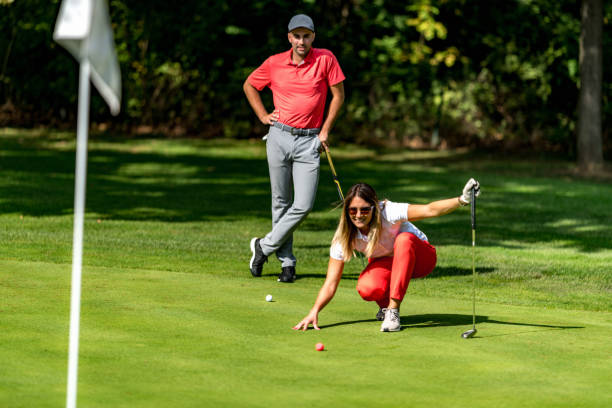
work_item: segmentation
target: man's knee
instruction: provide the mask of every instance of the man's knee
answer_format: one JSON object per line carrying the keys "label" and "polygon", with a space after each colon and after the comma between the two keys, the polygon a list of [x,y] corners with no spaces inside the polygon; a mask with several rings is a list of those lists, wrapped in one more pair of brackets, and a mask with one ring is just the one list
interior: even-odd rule
{"label": "man's knee", "polygon": [[311,211],[313,207],[313,205],[312,204],[306,205],[296,205],[295,202],[291,210],[291,211],[301,219],[305,218]]}
{"label": "man's knee", "polygon": [[290,207],[292,205],[289,201],[282,197],[273,197],[272,208],[275,210],[284,210]]}

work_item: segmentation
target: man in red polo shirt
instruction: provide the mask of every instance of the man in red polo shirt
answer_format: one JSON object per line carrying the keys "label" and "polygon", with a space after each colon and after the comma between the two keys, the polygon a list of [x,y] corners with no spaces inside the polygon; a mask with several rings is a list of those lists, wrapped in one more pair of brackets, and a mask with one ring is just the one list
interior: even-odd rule
{"label": "man in red polo shirt", "polygon": [[[344,100],[343,81],[345,77],[335,57],[329,50],[312,48],[315,37],[314,23],[310,17],[300,14],[291,19],[288,26],[288,39],[291,45],[290,50],[270,57],[249,75],[243,86],[244,91],[251,106],[262,123],[270,126],[266,144],[272,196],[272,213],[273,229],[262,238],[253,238],[250,244],[252,255],[249,268],[254,277],[261,276],[263,264],[271,254],[275,253],[282,264],[278,282],[294,282],[296,259],[292,252],[293,231],[312,209],[315,199],[319,174],[320,149],[328,146],[328,135]],[[273,94],[274,110],[269,114],[258,93],[268,86]],[[327,112],[324,111],[328,88],[332,96]]]}

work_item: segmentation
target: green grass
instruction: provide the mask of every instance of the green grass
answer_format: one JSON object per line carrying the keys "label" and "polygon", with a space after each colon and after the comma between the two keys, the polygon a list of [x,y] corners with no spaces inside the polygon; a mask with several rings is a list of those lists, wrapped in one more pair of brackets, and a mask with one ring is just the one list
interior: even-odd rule
{"label": "green grass", "polygon": [[[603,407],[612,405],[608,379],[612,376],[611,347],[612,187],[609,182],[574,178],[573,163],[537,156],[510,159],[482,153],[462,152],[371,151],[348,146],[331,150],[344,190],[357,181],[370,182],[384,198],[421,203],[458,194],[466,179],[473,175],[481,181],[476,248],[478,338],[463,340],[459,335],[471,325],[471,235],[468,209],[418,224],[438,250],[438,267],[428,278],[412,281],[401,311],[403,329],[400,333],[380,334],[375,305],[361,301],[354,288],[361,267],[358,261],[349,262],[335,298],[319,317],[324,330],[297,333],[289,329],[307,313],[324,278],[330,240],[338,217],[336,191],[324,160],[315,210],[294,235],[299,279],[294,285],[277,284],[278,262],[271,258],[261,279],[253,279],[248,272],[248,239],[269,229],[270,198],[263,142],[127,139],[108,137],[91,139],[89,152],[79,375],[79,405],[90,407],[310,406]],[[69,312],[74,168],[74,136],[69,133],[0,129],[0,359],[0,407],[49,407],[65,404]],[[324,353],[313,350],[319,340],[327,345]],[[273,294],[275,302],[264,302],[267,293]]]}

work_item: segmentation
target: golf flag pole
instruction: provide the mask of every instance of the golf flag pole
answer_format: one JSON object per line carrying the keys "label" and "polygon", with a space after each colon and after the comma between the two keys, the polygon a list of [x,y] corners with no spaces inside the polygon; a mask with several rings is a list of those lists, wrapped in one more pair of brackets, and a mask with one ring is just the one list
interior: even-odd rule
{"label": "golf flag pole", "polygon": [[66,407],[76,408],[80,321],[83,239],[87,161],[87,149],[89,122],[90,94],[90,79],[107,103],[113,115],[119,114],[121,94],[121,76],[115,50],[108,9],[107,0],[63,0],[59,12],[53,36],[55,41],[68,50],[79,61],[79,76],[75,178],[73,247],[71,289],[68,373]]}
{"label": "golf flag pole", "polygon": [[90,69],[89,61],[85,59],[80,64],[77,130],[77,148],[75,178],[75,192],[74,215],[72,273],[71,292],[69,350],[67,396],[66,407],[71,408],[76,407],[77,380],[81,297],[83,232],[86,182],[87,148],[89,117],[90,87],[89,81]]}

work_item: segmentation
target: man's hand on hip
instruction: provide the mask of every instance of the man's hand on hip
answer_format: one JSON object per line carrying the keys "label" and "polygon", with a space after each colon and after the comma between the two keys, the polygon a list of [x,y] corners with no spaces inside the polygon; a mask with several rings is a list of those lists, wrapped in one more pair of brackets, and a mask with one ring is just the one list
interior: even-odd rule
{"label": "man's hand on hip", "polygon": [[273,125],[274,122],[278,121],[279,117],[279,111],[275,109],[272,113],[264,115],[264,116],[260,118],[261,122],[265,125]]}

